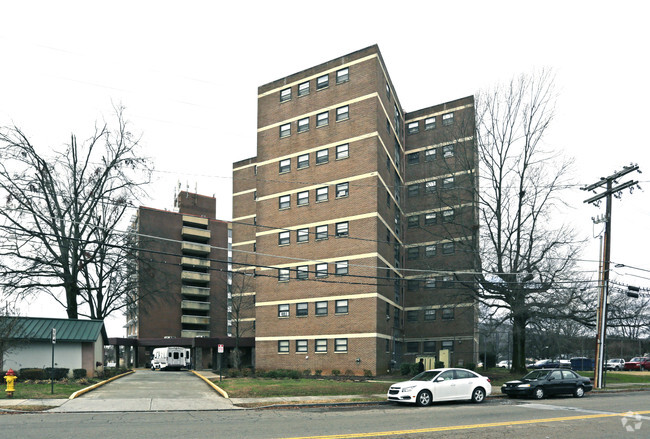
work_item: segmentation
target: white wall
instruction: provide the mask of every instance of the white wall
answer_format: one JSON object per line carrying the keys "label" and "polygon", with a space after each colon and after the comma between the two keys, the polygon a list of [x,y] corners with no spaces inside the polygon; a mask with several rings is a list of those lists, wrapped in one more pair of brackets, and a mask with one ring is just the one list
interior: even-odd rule
{"label": "white wall", "polygon": [[[3,366],[5,370],[11,368],[17,371],[22,368],[40,368],[51,367],[52,363],[52,344],[48,342],[32,342],[14,346],[9,351],[5,353]],[[54,357],[55,367],[70,369],[70,373],[75,369],[82,368],[82,356],[81,343],[58,343],[54,345]]]}

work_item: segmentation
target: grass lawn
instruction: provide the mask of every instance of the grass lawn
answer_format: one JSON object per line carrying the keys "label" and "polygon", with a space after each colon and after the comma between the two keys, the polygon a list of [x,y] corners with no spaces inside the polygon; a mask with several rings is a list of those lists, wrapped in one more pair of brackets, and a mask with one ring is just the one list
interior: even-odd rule
{"label": "grass lawn", "polygon": [[324,379],[279,379],[257,378],[227,378],[220,382],[216,379],[212,381],[227,392],[231,398],[281,397],[325,395],[360,395],[385,394],[391,383],[403,379],[398,379],[388,382],[364,381],[348,381]]}
{"label": "grass lawn", "polygon": [[[54,393],[52,393],[50,382],[19,382],[15,383],[16,390],[12,399],[52,399],[67,398],[73,393],[100,381],[101,380],[88,380],[82,384],[75,381],[69,381],[68,383],[54,382]],[[0,399],[8,399],[6,395],[6,387],[4,384],[0,389]]]}

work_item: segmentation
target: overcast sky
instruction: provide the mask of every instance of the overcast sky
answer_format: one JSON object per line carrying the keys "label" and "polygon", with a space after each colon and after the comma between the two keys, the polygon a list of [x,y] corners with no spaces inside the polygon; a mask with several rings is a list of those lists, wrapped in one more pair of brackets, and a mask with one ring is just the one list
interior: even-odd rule
{"label": "overcast sky", "polygon": [[[124,105],[134,132],[142,133],[144,152],[155,161],[156,181],[143,205],[171,209],[176,185],[217,197],[217,218],[231,220],[232,163],[256,155],[257,86],[377,43],[404,109],[410,111],[459,98],[541,67],[554,68],[559,96],[556,116],[546,143],[575,159],[575,182],[584,186],[636,162],[644,173],[628,175],[640,181],[644,192],[627,193],[613,204],[612,261],[647,270],[617,269],[621,283],[650,287],[650,151],[647,135],[650,69],[648,59],[650,2],[562,2],[364,1],[330,2],[283,1],[249,2],[180,1],[0,1],[2,20],[0,27],[0,125],[16,124],[44,151],[67,142],[72,131],[80,140],[91,136],[94,121],[110,117],[113,103]],[[569,195],[568,218],[585,237],[592,236],[592,217],[605,211],[582,203],[589,195],[576,187]],[[109,322],[109,336],[124,335],[122,316]],[[582,258],[597,261],[598,249],[595,238]],[[37,317],[45,312],[41,304],[33,302],[23,312]],[[46,312],[53,316],[65,317],[64,309]],[[585,262],[587,269],[597,271],[597,262]]]}

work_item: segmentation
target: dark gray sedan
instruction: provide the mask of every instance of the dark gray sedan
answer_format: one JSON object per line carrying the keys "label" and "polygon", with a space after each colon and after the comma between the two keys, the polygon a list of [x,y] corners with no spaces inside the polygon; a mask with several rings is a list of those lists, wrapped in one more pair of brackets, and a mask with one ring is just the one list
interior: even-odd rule
{"label": "dark gray sedan", "polygon": [[521,396],[532,397],[536,399],[541,399],[548,395],[561,394],[571,394],[575,397],[579,398],[583,396],[585,392],[591,391],[593,387],[591,380],[589,378],[581,376],[572,370],[562,369],[540,369],[529,373],[521,379],[507,382],[501,387],[501,392],[511,397]]}

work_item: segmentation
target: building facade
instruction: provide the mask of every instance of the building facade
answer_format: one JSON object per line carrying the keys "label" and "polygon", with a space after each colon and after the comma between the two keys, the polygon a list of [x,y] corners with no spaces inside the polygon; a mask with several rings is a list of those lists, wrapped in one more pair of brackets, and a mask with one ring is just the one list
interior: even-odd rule
{"label": "building facade", "polygon": [[461,278],[472,269],[475,258],[466,248],[474,247],[478,221],[473,204],[476,185],[473,96],[412,112],[404,112],[377,46],[372,46],[258,87],[257,156],[233,164],[233,219],[232,223],[233,297],[247,304],[231,321],[255,335],[256,364],[259,369],[289,368],[299,370],[377,374],[424,355],[459,365],[477,361],[476,305]]}

